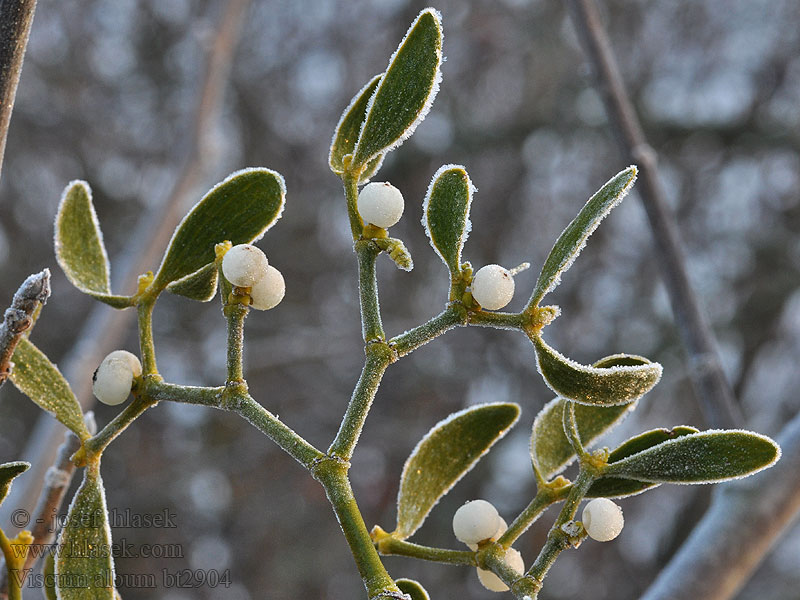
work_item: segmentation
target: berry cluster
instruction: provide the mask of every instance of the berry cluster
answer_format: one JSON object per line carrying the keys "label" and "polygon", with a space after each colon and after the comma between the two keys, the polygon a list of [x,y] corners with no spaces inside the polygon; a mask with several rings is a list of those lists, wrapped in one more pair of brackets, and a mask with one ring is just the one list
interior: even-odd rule
{"label": "berry cluster", "polygon": [[285,283],[282,275],[279,270],[269,264],[266,255],[256,246],[248,244],[240,244],[233,247],[225,253],[222,262],[222,272],[224,276],[232,285],[242,288],[249,288],[250,306],[259,310],[268,310],[278,305],[285,295]]}
{"label": "berry cluster", "polygon": [[[480,499],[468,502],[459,508],[453,516],[453,530],[457,539],[464,543],[474,551],[478,549],[480,542],[495,541],[507,530],[507,525],[493,505],[488,501]],[[509,589],[497,575],[487,570],[477,568],[478,577],[482,585],[490,591],[503,592]],[[524,562],[520,553],[512,547],[506,551],[505,559],[513,569],[521,575],[525,572]]]}

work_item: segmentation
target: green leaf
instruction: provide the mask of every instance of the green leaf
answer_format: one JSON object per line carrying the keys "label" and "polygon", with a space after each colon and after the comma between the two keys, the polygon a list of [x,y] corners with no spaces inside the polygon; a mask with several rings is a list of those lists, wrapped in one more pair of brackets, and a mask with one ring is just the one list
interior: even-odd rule
{"label": "green leaf", "polygon": [[[618,461],[631,455],[671,439],[696,433],[699,431],[691,426],[678,426],[672,429],[658,429],[645,432],[628,440],[611,452],[608,458],[609,463]],[[615,477],[605,477],[594,482],[587,493],[587,497],[624,497],[637,494],[658,486],[659,484]]]}
{"label": "green leaf", "polygon": [[199,270],[179,280],[173,282],[168,285],[166,289],[171,293],[202,302],[210,301],[214,296],[216,292],[218,280],[218,271],[216,263],[212,262]]}
{"label": "green leaf", "polygon": [[436,172],[428,189],[423,206],[423,224],[432,246],[454,275],[460,273],[461,265],[461,253],[471,227],[469,216],[473,193],[475,189],[464,167],[457,165],[444,165]]}
{"label": "green leaf", "polygon": [[352,164],[357,167],[369,163],[372,159],[397,147],[411,134],[427,113],[438,90],[442,57],[442,32],[440,14],[433,9],[429,8],[422,11],[410,28],[397,50],[390,59],[388,68],[379,83],[366,108],[367,114],[353,155]]}
{"label": "green leaf", "polygon": [[83,481],[70,506],[65,525],[60,535],[58,543],[62,550],[56,561],[55,569],[58,597],[62,600],[114,600],[114,567],[111,549],[111,535],[103,486],[99,472],[90,465],[86,469]]}
{"label": "green leaf", "polygon": [[[344,158],[348,155],[352,155],[359,137],[360,132],[365,120],[368,104],[384,74],[379,74],[372,78],[353,98],[343,113],[335,130],[329,154],[329,166],[334,173],[341,175],[345,170]],[[370,175],[374,174],[375,170]]]}
{"label": "green leaf", "polygon": [[251,242],[261,237],[279,218],[283,209],[286,191],[284,181],[280,174],[264,168],[253,168],[237,171],[213,188],[192,209],[178,226],[171,240],[162,263],[152,285],[153,289],[162,290],[170,283],[194,273],[215,260],[214,246],[219,242],[230,240],[234,245]]}
{"label": "green leaf", "polygon": [[62,196],[58,209],[55,224],[55,252],[57,261],[70,282],[79,290],[116,308],[124,308],[132,306],[130,298],[111,294],[110,285],[110,268],[101,230],[93,205],[91,191],[87,182],[77,180],[69,183]]}
{"label": "green leaf", "polygon": [[12,358],[14,365],[10,378],[17,388],[43,409],[53,414],[55,418],[71,430],[82,440],[88,439],[90,435],[84,423],[82,410],[68,383],[58,369],[32,342],[23,337],[19,341]]}
{"label": "green leaf", "polygon": [[[555,398],[542,409],[534,421],[531,442],[531,453],[534,469],[547,481],[562,471],[574,461],[576,456],[564,432],[562,415],[565,402],[564,398]],[[621,422],[634,407],[634,402],[629,404],[607,407],[600,407],[575,404],[575,412],[578,429],[582,442],[587,446]]]}
{"label": "green leaf", "polygon": [[14,462],[5,463],[0,465],[0,503],[2,503],[9,491],[14,478],[26,471],[30,468],[31,464],[23,461],[16,461]]}
{"label": "green leaf", "polygon": [[602,406],[625,404],[640,397],[654,387],[661,377],[662,369],[661,365],[633,355],[614,355],[618,358],[628,356],[635,364],[618,363],[612,366],[589,366],[581,365],[564,356],[544,342],[540,335],[535,335],[530,338],[536,350],[538,368],[549,387],[561,397],[583,404]]}
{"label": "green leaf", "polygon": [[634,479],[645,482],[697,484],[735,479],[755,473],[775,463],[780,458],[780,448],[774,441],[763,435],[741,430],[713,430],[686,435],[665,441],[608,465],[606,475]]}
{"label": "green leaf", "polygon": [[400,590],[405,594],[409,595],[412,600],[430,600],[430,596],[420,583],[414,580],[404,578],[400,578],[395,581]]}
{"label": "green leaf", "polygon": [[586,244],[588,238],[612,209],[620,203],[634,184],[637,174],[637,167],[630,166],[610,179],[601,189],[590,198],[575,218],[561,234],[545,261],[529,302],[529,306],[537,306],[545,295],[553,290],[560,282],[561,275],[569,269]]}
{"label": "green leaf", "polygon": [[508,403],[496,403],[470,407],[453,414],[433,427],[419,443],[406,461],[401,478],[398,500],[398,515],[397,528],[393,535],[401,539],[408,538],[420,527],[434,506],[516,422],[520,413],[519,405]]}
{"label": "green leaf", "polygon": [[58,600],[55,585],[55,561],[53,552],[48,552],[44,559],[42,568],[43,584],[43,593],[46,600]]}

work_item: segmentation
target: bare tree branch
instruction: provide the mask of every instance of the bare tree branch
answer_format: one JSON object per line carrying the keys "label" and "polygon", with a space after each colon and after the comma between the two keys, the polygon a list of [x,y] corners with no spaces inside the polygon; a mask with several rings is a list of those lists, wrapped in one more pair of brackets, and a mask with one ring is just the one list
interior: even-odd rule
{"label": "bare tree branch", "polygon": [[792,524],[800,510],[800,479],[797,475],[800,470],[800,414],[783,429],[777,440],[783,450],[783,457],[774,467],[741,481],[720,485],[712,505],[686,542],[640,600],[683,600],[689,598],[708,600],[726,600],[734,597],[781,535]]}
{"label": "bare tree branch", "polygon": [[[135,283],[137,275],[152,267],[182,216],[187,197],[194,192],[211,166],[208,161],[215,156],[209,147],[212,131],[218,117],[241,26],[250,0],[233,0],[227,4],[209,47],[205,77],[185,143],[178,147],[176,161],[181,166],[178,178],[164,201],[142,220],[130,237],[131,242],[121,254],[117,262],[122,281]],[[134,316],[133,311],[114,310],[98,303],[90,313],[75,345],[63,361],[65,373],[85,411],[94,404],[91,388],[91,378],[83,375],[92,372],[106,354],[119,345]],[[32,464],[29,475],[15,485],[0,509],[0,523],[5,522],[12,509],[32,506],[39,494],[47,465],[52,464],[61,426],[48,415],[41,415],[21,456]]]}
{"label": "bare tree branch", "polygon": [[728,428],[741,426],[742,418],[731,389],[722,370],[711,330],[704,316],[688,279],[680,237],[675,221],[667,209],[663,189],[658,175],[656,153],[648,144],[634,108],[626,91],[617,63],[593,0],[570,0],[568,4],[572,19],[597,77],[597,84],[615,133],[620,150],[626,161],[639,165],[640,177],[639,190],[653,234],[662,274],[679,331],[688,355],[690,375],[699,399],[702,411],[709,425]]}
{"label": "bare tree branch", "polygon": [[46,301],[50,294],[50,269],[45,269],[39,273],[31,275],[24,281],[14,296],[10,307],[5,311],[2,323],[0,325],[0,387],[10,375],[12,366],[11,359],[20,338],[32,325],[35,319],[37,312]]}
{"label": "bare tree branch", "polygon": [[0,171],[1,173],[8,130],[23,61],[36,6],[36,0],[0,0]]}

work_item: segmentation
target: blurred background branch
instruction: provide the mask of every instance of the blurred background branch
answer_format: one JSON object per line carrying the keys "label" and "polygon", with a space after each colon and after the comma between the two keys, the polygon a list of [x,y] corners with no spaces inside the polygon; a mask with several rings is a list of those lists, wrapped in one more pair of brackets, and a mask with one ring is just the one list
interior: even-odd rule
{"label": "blurred background branch", "polygon": [[1,174],[9,125],[30,31],[36,7],[36,0],[0,0],[0,172]]}

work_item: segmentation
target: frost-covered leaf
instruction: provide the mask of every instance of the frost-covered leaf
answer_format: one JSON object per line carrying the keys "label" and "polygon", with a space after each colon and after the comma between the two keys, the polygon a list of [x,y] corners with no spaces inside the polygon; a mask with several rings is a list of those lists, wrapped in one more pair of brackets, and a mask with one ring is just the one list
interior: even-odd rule
{"label": "frost-covered leaf", "polygon": [[235,172],[213,188],[192,209],[178,226],[169,244],[165,256],[153,283],[153,289],[161,290],[171,283],[194,273],[215,260],[214,248],[217,243],[228,240],[235,244],[249,243],[261,237],[267,229],[277,221],[283,209],[286,191],[283,177],[276,172],[263,168],[251,168]]}
{"label": "frost-covered leaf", "polygon": [[538,368],[549,387],[561,397],[583,404],[602,406],[625,404],[640,397],[654,387],[661,377],[662,369],[661,365],[633,355],[615,355],[621,362],[625,356],[630,358],[629,364],[619,362],[612,366],[589,366],[581,365],[564,356],[544,342],[540,335],[531,336],[536,351]]}
{"label": "frost-covered leaf", "polygon": [[85,471],[83,481],[70,506],[66,522],[60,535],[58,543],[62,550],[55,563],[56,585],[59,600],[114,600],[114,565],[111,550],[111,537],[103,484],[98,470],[90,465]]}
{"label": "frost-covered leaf", "polygon": [[519,405],[508,403],[495,403],[473,406],[453,414],[433,427],[412,452],[403,469],[398,496],[398,518],[395,536],[404,539],[412,535],[422,524],[433,507],[517,421],[520,413]]}
{"label": "frost-covered leaf", "polygon": [[[531,453],[534,469],[547,481],[562,471],[575,460],[576,455],[564,432],[562,416],[565,399],[555,398],[542,409],[534,421],[531,442]],[[603,407],[575,404],[576,421],[582,442],[587,446],[621,422],[634,407],[633,402],[625,405]]]}
{"label": "frost-covered leaf", "polygon": [[48,552],[43,561],[42,571],[43,581],[43,593],[46,600],[58,600],[57,593],[55,587],[55,564],[54,553]]}
{"label": "frost-covered leaf", "polygon": [[668,440],[609,464],[606,471],[606,475],[657,483],[707,483],[743,477],[759,471],[771,465],[780,458],[780,447],[768,437],[748,431],[736,430],[712,430],[682,436]]}
{"label": "frost-covered leaf", "polygon": [[32,342],[23,337],[19,341],[12,358],[14,366],[10,379],[17,388],[43,409],[51,413],[83,441],[91,436],[85,426],[81,408],[68,383],[58,369]]}
{"label": "frost-covered leaf", "polygon": [[575,218],[561,234],[545,261],[529,302],[529,306],[537,306],[544,296],[555,288],[560,282],[561,275],[568,270],[585,245],[588,238],[613,208],[619,204],[634,184],[637,173],[636,166],[630,166],[610,179],[601,189],[590,198]]}
{"label": "frost-covered leaf", "polygon": [[[344,156],[352,155],[365,119],[368,105],[383,75],[379,74],[372,78],[354,97],[342,115],[334,133],[329,155],[329,166],[334,173],[341,175],[345,171]],[[383,155],[379,155],[370,162],[361,176],[361,183],[373,176],[378,169],[383,159]]]}
{"label": "frost-covered leaf", "polygon": [[391,58],[387,69],[370,100],[366,109],[367,114],[354,152],[352,161],[355,166],[365,165],[376,157],[397,147],[411,134],[427,113],[438,90],[442,57],[442,32],[440,16],[433,8],[424,9],[411,26],[397,50]]}
{"label": "frost-covered leaf", "polygon": [[[616,462],[636,453],[671,439],[696,433],[699,431],[691,426],[678,426],[672,429],[658,429],[645,432],[626,441],[609,454],[608,463]],[[616,477],[605,477],[594,482],[587,493],[587,497],[624,497],[634,495],[658,486],[660,484]]]}
{"label": "frost-covered leaf", "polygon": [[430,597],[427,592],[419,582],[405,578],[400,578],[395,581],[400,590],[405,594],[409,595],[412,600],[430,600]]}
{"label": "frost-covered leaf", "polygon": [[2,503],[9,491],[14,478],[26,471],[31,467],[30,463],[22,461],[17,461],[1,464],[0,465],[0,503]]}
{"label": "frost-covered leaf", "polygon": [[423,206],[423,217],[422,222],[432,246],[454,275],[460,272],[461,253],[471,227],[469,216],[473,193],[475,189],[464,167],[457,165],[444,165],[434,175],[427,192]]}
{"label": "frost-covered leaf", "polygon": [[202,302],[210,301],[214,296],[216,292],[218,280],[218,269],[213,261],[199,270],[179,280],[173,282],[168,285],[166,289],[171,293]]}
{"label": "frost-covered leaf", "polygon": [[132,306],[129,297],[111,295],[109,273],[110,267],[99,223],[94,209],[90,186],[84,181],[75,180],[69,183],[64,192],[60,201],[55,222],[55,252],[57,261],[70,282],[79,290],[118,309]]}

